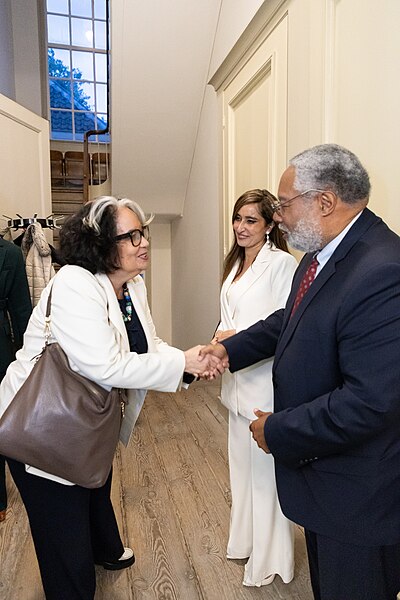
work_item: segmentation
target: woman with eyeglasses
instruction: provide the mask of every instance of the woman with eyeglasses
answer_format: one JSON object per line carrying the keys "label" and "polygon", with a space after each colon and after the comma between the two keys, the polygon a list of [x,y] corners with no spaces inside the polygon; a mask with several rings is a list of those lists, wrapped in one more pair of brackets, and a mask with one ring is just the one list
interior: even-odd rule
{"label": "woman with eyeglasses", "polygon": [[[273,412],[272,358],[235,373],[225,372],[222,378],[221,401],[229,410],[229,425],[228,448],[232,502],[227,557],[231,559],[247,559],[244,571],[243,585],[260,587],[271,583],[277,573],[286,584],[292,579],[294,567],[293,550],[294,533],[292,524],[282,514],[276,492],[273,457],[262,451],[253,440],[249,427],[254,418],[254,408]],[[236,202],[232,213],[233,241],[232,246],[225,259],[221,291],[221,321],[211,342],[216,343],[257,322],[285,305],[290,290],[292,278],[297,266],[296,260],[289,253],[286,244],[278,227],[274,227],[273,208],[276,199],[268,190],[253,189],[242,194]]]}
{"label": "woman with eyeglasses", "polygon": [[[149,261],[148,222],[142,210],[133,200],[102,197],[86,204],[64,224],[60,236],[60,253],[65,264],[44,291],[30,319],[22,348],[8,370],[0,390],[0,416],[28,376],[34,364],[31,359],[39,354],[43,346],[46,303],[52,285],[51,318],[52,341],[57,341],[67,355],[72,369],[108,389],[115,387],[128,389],[128,398],[123,427],[135,420],[143,402],[144,392],[139,399],[133,390],[177,391],[185,371],[197,376],[208,370],[210,376],[216,372],[215,366],[198,361],[199,346],[185,352],[169,346],[157,337],[147,302],[145,284],[140,274],[147,268]],[[27,511],[47,600],[93,600],[95,592],[95,563],[112,571],[132,566],[135,560],[133,551],[122,544],[110,497],[111,471],[105,486],[89,490],[9,458],[9,466]]]}

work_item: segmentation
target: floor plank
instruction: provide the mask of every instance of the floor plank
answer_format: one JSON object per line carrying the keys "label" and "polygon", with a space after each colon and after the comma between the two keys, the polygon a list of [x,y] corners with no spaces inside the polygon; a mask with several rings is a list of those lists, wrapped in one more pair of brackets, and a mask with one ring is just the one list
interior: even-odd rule
{"label": "floor plank", "polygon": [[[296,526],[295,579],[286,586],[278,576],[271,585],[260,588],[247,588],[242,585],[244,561],[227,560],[225,556],[229,525],[230,495],[227,450],[227,412],[218,401],[219,385],[200,382],[177,394],[149,393],[128,448],[119,448],[115,456],[112,497],[123,540],[134,548],[137,562],[131,569],[113,573],[96,566],[97,581],[96,600],[312,600],[309,581],[303,531]],[[25,512],[10,475],[8,475],[9,505],[6,521],[0,525],[0,600],[44,600],[38,568]]]}

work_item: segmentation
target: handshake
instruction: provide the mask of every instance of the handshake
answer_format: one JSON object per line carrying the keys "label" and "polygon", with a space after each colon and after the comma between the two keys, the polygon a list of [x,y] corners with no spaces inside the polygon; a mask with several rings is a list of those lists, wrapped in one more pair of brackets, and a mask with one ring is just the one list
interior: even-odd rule
{"label": "handshake", "polygon": [[224,373],[225,369],[229,367],[228,355],[224,346],[218,343],[212,343],[207,345],[198,345],[184,352],[185,358],[185,371],[203,379],[211,380]]}

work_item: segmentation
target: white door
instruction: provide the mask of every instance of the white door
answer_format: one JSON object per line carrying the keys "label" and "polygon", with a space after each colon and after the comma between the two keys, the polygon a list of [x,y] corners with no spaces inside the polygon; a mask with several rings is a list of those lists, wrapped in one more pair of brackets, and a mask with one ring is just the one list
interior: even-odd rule
{"label": "white door", "polygon": [[246,190],[254,188],[265,188],[276,194],[279,178],[286,166],[287,150],[287,15],[285,15],[257,49],[235,77],[223,91],[223,158],[224,166],[223,183],[224,205],[224,253],[228,252],[232,239],[231,215],[233,206],[238,197]]}

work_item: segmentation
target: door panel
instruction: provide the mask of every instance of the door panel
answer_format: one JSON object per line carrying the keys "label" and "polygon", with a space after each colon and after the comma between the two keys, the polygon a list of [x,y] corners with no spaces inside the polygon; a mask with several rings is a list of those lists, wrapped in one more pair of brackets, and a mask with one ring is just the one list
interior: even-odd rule
{"label": "door panel", "polygon": [[287,154],[286,134],[287,124],[287,15],[285,15],[253,54],[249,60],[223,92],[224,135],[223,140],[224,173],[223,178],[224,200],[224,253],[228,252],[232,239],[231,216],[234,203],[241,193],[252,188],[266,188],[276,193],[280,175],[286,166]]}

